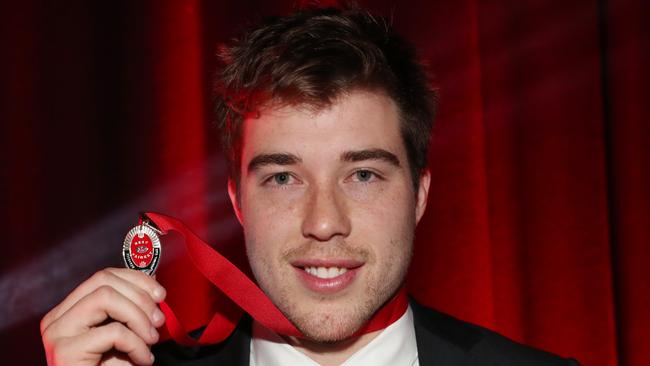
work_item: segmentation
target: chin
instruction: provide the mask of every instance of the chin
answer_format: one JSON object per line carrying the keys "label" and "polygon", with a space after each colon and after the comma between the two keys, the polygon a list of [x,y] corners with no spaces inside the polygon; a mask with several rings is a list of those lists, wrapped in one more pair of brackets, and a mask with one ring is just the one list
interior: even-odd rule
{"label": "chin", "polygon": [[351,317],[337,317],[326,314],[318,316],[314,316],[310,319],[297,319],[295,323],[304,335],[310,340],[323,343],[332,343],[341,341],[350,338],[365,323],[365,319],[348,319]]}
{"label": "chin", "polygon": [[374,311],[368,304],[348,304],[340,306],[329,306],[321,304],[299,311],[290,312],[287,316],[306,337],[313,341],[324,343],[329,343],[338,342],[349,338],[368,321]]}

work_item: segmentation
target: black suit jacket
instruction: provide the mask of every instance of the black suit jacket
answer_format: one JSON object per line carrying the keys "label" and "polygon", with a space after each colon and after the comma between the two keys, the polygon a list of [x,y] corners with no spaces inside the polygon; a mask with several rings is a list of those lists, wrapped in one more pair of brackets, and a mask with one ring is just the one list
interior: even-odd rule
{"label": "black suit jacket", "polygon": [[[487,329],[465,322],[428,308],[411,301],[414,318],[415,329],[420,366],[510,366],[519,365],[542,366],[562,366],[578,365],[574,360],[566,359],[519,344]],[[248,366],[251,336],[251,319],[247,316],[240,323],[231,336],[225,341],[217,345],[189,348],[179,346],[171,341],[154,346],[153,351],[156,357],[155,365],[183,365],[190,366],[229,365]]]}

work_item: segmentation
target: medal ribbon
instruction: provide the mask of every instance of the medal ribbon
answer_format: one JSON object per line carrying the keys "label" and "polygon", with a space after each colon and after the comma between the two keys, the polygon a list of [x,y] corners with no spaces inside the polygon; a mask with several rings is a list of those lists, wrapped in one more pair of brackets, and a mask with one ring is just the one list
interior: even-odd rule
{"label": "medal ribbon", "polygon": [[[173,231],[182,236],[190,259],[200,272],[225,295],[237,305],[239,309],[224,309],[215,313],[198,340],[192,338],[167,303],[161,302],[160,307],[166,317],[166,326],[172,338],[178,343],[183,345],[192,346],[219,343],[226,339],[232,332],[236,326],[244,311],[261,324],[279,334],[304,338],[303,334],[289,321],[254,282],[238,268],[215,250],[203,241],[180,221],[171,217],[154,213],[145,213],[146,217],[164,234]],[[357,331],[354,335],[359,335],[383,329],[401,317],[407,309],[408,303],[405,289],[402,287],[393,298],[383,305],[374,315],[366,325]]]}

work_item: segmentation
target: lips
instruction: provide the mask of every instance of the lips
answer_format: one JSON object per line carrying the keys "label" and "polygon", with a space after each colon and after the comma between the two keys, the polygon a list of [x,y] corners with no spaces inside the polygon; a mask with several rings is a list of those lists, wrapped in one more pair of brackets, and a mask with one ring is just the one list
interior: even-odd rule
{"label": "lips", "polygon": [[292,263],[302,283],[309,289],[320,294],[333,294],[345,289],[353,282],[364,263],[359,261],[346,259],[336,260],[325,260],[320,259],[316,260],[299,260]]}

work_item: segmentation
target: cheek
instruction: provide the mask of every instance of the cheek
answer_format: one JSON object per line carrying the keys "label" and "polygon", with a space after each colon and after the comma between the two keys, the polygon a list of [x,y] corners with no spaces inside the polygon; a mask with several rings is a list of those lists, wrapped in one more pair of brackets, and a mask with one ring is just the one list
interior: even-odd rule
{"label": "cheek", "polygon": [[246,252],[253,275],[264,290],[268,289],[266,281],[276,277],[273,270],[278,267],[277,262],[279,248],[278,247],[279,241],[277,237],[273,236],[273,232],[268,228],[273,226],[268,222],[255,217],[250,217],[249,221],[255,225],[244,224],[244,231]]}
{"label": "cheek", "polygon": [[415,200],[411,193],[404,189],[387,189],[380,185],[369,189],[347,192],[348,196],[353,203],[354,211],[353,216],[360,225],[376,226],[377,233],[394,233],[399,232],[400,237],[404,228],[410,228],[414,227],[415,217]]}
{"label": "cheek", "polygon": [[245,196],[242,200],[242,219],[247,248],[251,255],[261,256],[268,255],[281,250],[290,242],[291,235],[295,232],[297,225],[297,219],[299,211],[299,205],[295,194],[280,194],[274,193],[256,194],[252,193]]}
{"label": "cheek", "polygon": [[357,205],[353,213],[353,227],[356,227],[356,239],[367,244],[376,261],[386,264],[410,255],[415,227],[415,216],[414,199],[408,199],[409,196],[399,193],[389,195],[384,195],[367,203]]}
{"label": "cheek", "polygon": [[355,183],[343,186],[343,191],[346,197],[353,202],[364,205],[369,205],[376,204],[378,200],[383,200],[386,189],[383,182],[376,183],[371,183],[367,184]]}
{"label": "cheek", "polygon": [[258,220],[273,219],[278,216],[285,215],[296,214],[295,210],[304,194],[304,189],[292,187],[288,188],[268,188],[254,187],[250,192],[246,192],[242,198],[242,211]]}

